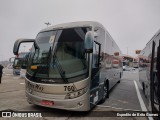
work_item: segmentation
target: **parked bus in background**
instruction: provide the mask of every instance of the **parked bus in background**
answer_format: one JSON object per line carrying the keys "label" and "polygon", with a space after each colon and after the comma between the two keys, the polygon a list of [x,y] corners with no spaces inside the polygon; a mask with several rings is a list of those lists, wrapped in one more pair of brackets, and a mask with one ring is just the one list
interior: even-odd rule
{"label": "parked bus in background", "polygon": [[139,68],[139,62],[138,58],[139,57],[133,59],[133,67],[135,68]]}
{"label": "parked bus in background", "polygon": [[133,61],[134,61],[133,57],[132,57],[128,55],[124,55],[123,53],[122,57],[123,65],[123,71],[124,71],[128,69],[126,68],[133,67]]}
{"label": "parked bus in background", "polygon": [[109,90],[118,82],[120,82],[121,77],[122,73],[122,64],[119,58],[121,52],[119,48],[115,42],[104,27],[100,23],[96,22],[91,22],[78,22],[68,23],[52,26],[42,30],[39,32],[35,40],[25,39],[27,40],[18,40],[15,42],[13,51],[15,55],[17,55],[20,44],[26,42],[34,42],[33,46],[31,50],[30,55],[28,62],[25,84],[26,86],[26,93],[27,99],[29,103],[47,107],[63,109],[75,111],[88,111],[94,106],[99,103],[103,103],[109,94]]}
{"label": "parked bus in background", "polygon": [[22,65],[26,65],[27,64],[25,58],[28,53],[29,52],[23,52],[19,53],[18,55],[15,55],[17,56],[13,58],[14,57],[10,58],[10,62],[12,58],[13,59],[14,59],[13,64],[13,75],[20,75],[20,72],[22,68],[23,70]]}
{"label": "parked bus in background", "polygon": [[134,68],[139,68],[139,55],[141,51],[142,50],[136,50],[139,52],[136,52],[137,56],[137,57],[134,58],[133,65]]}
{"label": "parked bus in background", "polygon": [[142,85],[143,91],[145,96],[148,101],[148,109],[154,113],[159,113],[160,115],[160,41],[160,30],[159,30],[146,45],[144,49],[141,52],[139,56],[139,68],[140,66],[139,73],[139,79]]}
{"label": "parked bus in background", "polygon": [[133,62],[133,67],[135,68],[139,68],[139,63],[136,61]]}
{"label": "parked bus in background", "polygon": [[24,57],[24,53],[20,53],[17,55],[16,56],[14,59],[13,66],[13,75],[20,75],[21,63],[21,58]]}

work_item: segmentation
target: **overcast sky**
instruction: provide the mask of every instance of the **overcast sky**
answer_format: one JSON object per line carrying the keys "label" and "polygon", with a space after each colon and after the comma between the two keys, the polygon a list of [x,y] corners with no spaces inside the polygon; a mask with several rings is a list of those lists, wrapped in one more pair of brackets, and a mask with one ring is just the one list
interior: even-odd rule
{"label": "overcast sky", "polygon": [[0,0],[0,60],[8,60],[13,54],[13,45],[15,40],[19,38],[35,38],[38,32],[42,29],[46,27],[45,22],[49,22],[53,25],[61,23],[71,22],[76,21],[97,21],[103,24],[108,31],[116,42],[122,51],[122,53],[127,54],[127,47],[128,49],[128,54],[134,56],[135,50],[138,49],[144,49],[145,45],[151,38],[160,28],[160,0]]}

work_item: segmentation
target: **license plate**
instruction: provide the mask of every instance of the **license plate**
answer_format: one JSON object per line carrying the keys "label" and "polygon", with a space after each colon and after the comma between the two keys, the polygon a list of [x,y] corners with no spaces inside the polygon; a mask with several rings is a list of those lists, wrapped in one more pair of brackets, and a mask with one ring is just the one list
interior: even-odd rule
{"label": "license plate", "polygon": [[43,100],[42,100],[41,104],[44,105],[49,106],[53,106],[54,104],[54,102],[53,101]]}

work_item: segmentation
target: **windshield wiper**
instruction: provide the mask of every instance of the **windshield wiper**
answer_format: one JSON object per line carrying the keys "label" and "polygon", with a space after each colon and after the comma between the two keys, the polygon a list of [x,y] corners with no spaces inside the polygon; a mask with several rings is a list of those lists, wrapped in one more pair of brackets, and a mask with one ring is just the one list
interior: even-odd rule
{"label": "windshield wiper", "polygon": [[[33,63],[34,57],[36,53],[37,48],[38,50],[38,55],[39,53],[39,49],[40,49],[37,43],[36,44],[36,40],[34,43],[35,51],[33,56],[31,60],[32,60],[32,64]],[[33,74],[32,78],[33,77],[34,79],[36,75],[39,70],[36,70]]]}
{"label": "windshield wiper", "polygon": [[68,81],[65,76],[65,72],[62,67],[61,64],[60,64],[58,59],[56,55],[55,56],[55,52],[53,56],[54,58],[54,60],[56,64],[56,66],[62,79],[65,81],[63,82],[68,82]]}
{"label": "windshield wiper", "polygon": [[[48,78],[49,76],[49,65],[51,53],[51,48],[50,46],[49,50],[46,63],[47,63],[48,67],[48,71],[47,69],[48,73]],[[37,68],[39,69],[34,72],[32,77],[35,78],[36,74],[41,70],[42,70],[43,67],[39,68]],[[38,49],[39,51],[39,48]]]}
{"label": "windshield wiper", "polygon": [[[60,64],[58,59],[56,55],[55,56],[55,52],[53,56],[54,57],[54,61],[57,68],[61,77],[64,81],[64,82],[68,82],[68,81],[65,76],[65,72],[62,67],[61,64]],[[48,57],[46,58],[48,58],[47,63],[49,67],[49,61],[51,53],[51,46],[48,53]],[[32,77],[35,78],[36,74],[42,69],[40,68],[34,72]],[[40,50],[39,49],[39,48],[36,47],[36,49]],[[49,74],[49,69],[48,72]],[[38,51],[38,52],[39,52],[40,51]],[[34,55],[35,55],[35,54],[34,53]]]}

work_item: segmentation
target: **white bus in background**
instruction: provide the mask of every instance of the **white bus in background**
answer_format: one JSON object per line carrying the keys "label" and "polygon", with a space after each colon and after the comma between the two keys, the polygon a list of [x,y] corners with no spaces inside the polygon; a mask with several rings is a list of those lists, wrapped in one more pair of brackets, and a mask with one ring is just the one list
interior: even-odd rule
{"label": "white bus in background", "polygon": [[18,40],[15,42],[13,51],[15,55],[17,55],[20,44],[26,42],[34,42],[29,58],[25,83],[26,81],[26,93],[27,99],[29,103],[47,107],[63,109],[75,111],[87,111],[94,107],[97,103],[103,103],[108,95],[110,90],[116,83],[120,81],[122,73],[122,63],[119,57],[121,53],[120,49],[104,27],[100,23],[96,22],[74,22],[72,23],[68,23],[52,26],[42,30],[39,32],[35,40],[25,39],[27,40]]}
{"label": "white bus in background", "polygon": [[20,65],[20,58],[16,57],[14,58],[13,67],[13,75],[20,75],[20,68],[21,70]]}
{"label": "white bus in background", "polygon": [[[17,54],[16,57],[11,57],[9,61],[10,61],[10,63],[14,65],[12,65],[13,69],[13,75],[20,75],[20,77],[25,77],[25,75],[27,64],[27,60],[26,56],[30,53],[28,52],[21,52]],[[22,40],[24,39],[20,39],[18,40]]]}
{"label": "white bus in background", "polygon": [[139,62],[135,61],[133,63],[133,67],[135,68],[139,68]]}
{"label": "white bus in background", "polygon": [[[139,56],[139,68],[140,66],[139,73],[139,79],[141,83],[143,90],[145,96],[147,100],[148,110],[153,112],[154,113],[159,113],[160,116],[160,30],[159,30],[146,45],[144,49],[141,52]],[[159,120],[159,118],[155,118],[155,120]]]}

